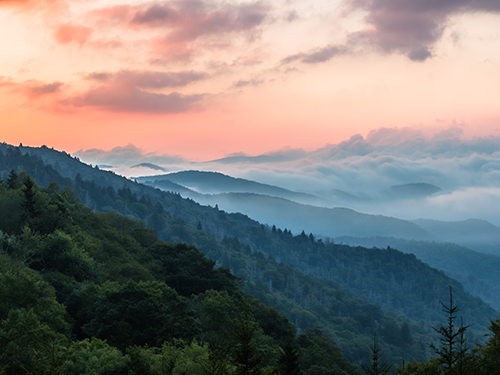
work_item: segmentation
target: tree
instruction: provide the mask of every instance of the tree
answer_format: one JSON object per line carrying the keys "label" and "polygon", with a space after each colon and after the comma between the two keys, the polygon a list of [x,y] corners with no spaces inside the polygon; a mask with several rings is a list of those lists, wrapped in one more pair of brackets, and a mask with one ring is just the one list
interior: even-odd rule
{"label": "tree", "polygon": [[65,373],[71,374],[88,375],[111,375],[124,373],[128,363],[128,357],[124,356],[118,349],[109,345],[104,341],[94,338],[92,340],[86,339],[72,343],[69,348],[61,367]]}
{"label": "tree", "polygon": [[11,169],[7,181],[7,185],[9,189],[14,190],[19,188],[20,186],[18,179],[18,177],[16,171],[13,169]]}
{"label": "tree", "polygon": [[477,372],[481,374],[495,375],[499,375],[500,373],[500,319],[496,319],[498,320],[491,321],[491,325],[487,328],[492,332],[488,336],[487,342],[483,345],[479,345],[479,353],[481,354],[481,358],[479,360],[479,364],[480,370]]}
{"label": "tree", "polygon": [[89,336],[94,336],[101,339],[107,339],[109,344],[124,350],[127,346],[138,345],[142,346],[146,344],[154,346],[162,343],[170,338],[191,338],[198,333],[198,324],[193,317],[194,313],[188,306],[188,301],[184,298],[179,296],[175,290],[160,282],[138,282],[129,281],[122,285],[115,283],[107,282],[102,285],[92,309],[90,322],[83,326],[83,331]]}
{"label": "tree", "polygon": [[0,331],[0,368],[7,365],[6,374],[13,375],[28,373],[29,374],[49,374],[53,375],[60,374],[59,366],[62,360],[66,338],[63,335],[55,332],[47,325],[40,322],[32,309],[28,310],[22,309],[11,310],[7,318],[1,322]]}
{"label": "tree", "polygon": [[456,314],[461,309],[457,306],[453,306],[453,302],[452,289],[449,285],[450,302],[448,306],[440,302],[444,309],[442,310],[448,315],[446,327],[442,325],[438,328],[432,327],[440,336],[441,348],[439,349],[433,344],[429,345],[434,352],[438,355],[437,359],[443,369],[445,374],[465,374],[465,366],[467,358],[467,352],[469,349],[467,345],[467,340],[470,335],[468,331],[470,325],[466,326],[463,325],[463,320],[458,330],[455,326]]}
{"label": "tree", "polygon": [[288,339],[286,343],[283,347],[279,358],[278,369],[278,374],[283,375],[298,375],[302,374],[300,367],[300,353],[293,344],[292,340]]}
{"label": "tree", "polygon": [[63,331],[67,328],[67,324],[64,319],[65,313],[65,307],[56,301],[54,288],[48,283],[44,281],[40,275],[32,270],[4,256],[0,256],[0,319],[7,319],[11,310],[22,309],[32,311],[33,313],[42,324],[46,324],[54,330]]}
{"label": "tree", "polygon": [[232,361],[236,368],[235,375],[258,375],[262,374],[262,363],[263,357],[259,350],[260,349],[260,345],[256,338],[257,332],[259,328],[256,322],[253,321],[250,311],[250,305],[247,299],[243,311],[231,327],[233,339],[231,347],[231,353]]}
{"label": "tree", "polygon": [[389,374],[390,368],[392,367],[392,363],[390,366],[387,362],[381,362],[381,358],[382,354],[378,346],[378,338],[375,332],[374,335],[374,346],[369,348],[372,350],[370,365],[362,365],[362,368],[365,374],[370,375],[382,375]]}

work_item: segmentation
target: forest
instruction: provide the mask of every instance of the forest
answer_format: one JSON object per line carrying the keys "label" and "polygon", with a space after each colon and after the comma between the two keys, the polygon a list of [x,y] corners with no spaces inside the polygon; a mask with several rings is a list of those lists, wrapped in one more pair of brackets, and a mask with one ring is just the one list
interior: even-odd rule
{"label": "forest", "polygon": [[[389,371],[405,373],[437,373],[474,367],[477,374],[498,361],[498,323],[490,307],[463,291],[461,285],[409,255],[391,249],[377,250],[326,243],[304,233],[294,236],[290,231],[262,226],[241,215],[229,215],[213,207],[201,208],[175,194],[138,195],[126,186],[120,189],[98,185],[95,181],[64,177],[41,160],[14,149],[0,157],[0,165],[12,169],[1,172],[5,181],[0,186],[1,316],[0,346],[3,370],[5,374],[26,373],[159,373],[292,373],[289,366],[308,374],[341,374],[374,369],[374,332],[385,359],[394,364]],[[482,342],[481,346],[473,346],[452,362],[440,362],[446,353],[437,353],[428,343],[439,349],[443,332],[433,332],[443,317],[439,301],[447,301],[448,290],[436,292],[436,285],[452,285],[464,318],[469,342]],[[392,290],[393,296],[380,296],[383,289]],[[426,297],[416,300],[419,289]],[[485,343],[481,336],[485,333],[490,334]]]}

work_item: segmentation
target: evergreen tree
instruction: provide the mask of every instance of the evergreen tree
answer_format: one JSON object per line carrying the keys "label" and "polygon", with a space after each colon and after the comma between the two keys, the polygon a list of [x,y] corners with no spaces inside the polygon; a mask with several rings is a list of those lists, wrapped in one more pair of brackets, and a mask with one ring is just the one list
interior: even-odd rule
{"label": "evergreen tree", "polygon": [[382,375],[389,374],[390,369],[393,365],[390,365],[386,362],[381,362],[382,353],[378,346],[378,338],[375,332],[374,335],[374,346],[369,348],[372,350],[370,365],[362,365],[362,368],[365,374],[370,375]]}
{"label": "evergreen tree", "polygon": [[481,356],[479,360],[479,371],[478,369],[477,374],[500,375],[500,319],[494,320],[496,321],[491,320],[491,324],[488,328],[492,333],[487,335],[488,339],[484,345],[479,345],[479,352]]}
{"label": "evergreen tree", "polygon": [[12,190],[19,188],[18,176],[17,175],[16,171],[13,169],[12,168],[8,176],[7,183],[8,188]]}
{"label": "evergreen tree", "polygon": [[262,363],[263,357],[259,350],[260,345],[256,338],[258,327],[257,323],[253,321],[250,309],[250,305],[247,298],[243,311],[231,327],[233,338],[233,342],[231,348],[231,355],[233,363],[236,368],[235,375],[258,375],[262,374]]}
{"label": "evergreen tree", "polygon": [[455,327],[456,313],[461,310],[458,306],[454,306],[453,303],[452,289],[449,285],[450,302],[449,306],[447,306],[441,302],[444,309],[442,310],[448,315],[446,327],[442,325],[438,328],[433,328],[440,336],[441,347],[439,350],[434,344],[430,344],[431,349],[438,355],[437,359],[441,365],[445,374],[465,374],[465,365],[467,358],[467,352],[469,349],[467,345],[467,340],[470,335],[468,331],[469,325],[464,327],[463,322],[457,330]]}

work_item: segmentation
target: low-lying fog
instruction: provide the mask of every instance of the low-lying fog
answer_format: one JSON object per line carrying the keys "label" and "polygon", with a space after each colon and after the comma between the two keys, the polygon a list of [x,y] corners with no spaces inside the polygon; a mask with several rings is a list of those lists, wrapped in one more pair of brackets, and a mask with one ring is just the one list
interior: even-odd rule
{"label": "low-lying fog", "polygon": [[[420,131],[406,128],[400,129],[381,128],[372,132],[365,138],[357,134],[346,141],[310,152],[294,149],[283,150],[259,156],[231,155],[223,159],[207,162],[193,162],[174,156],[143,153],[140,149],[132,145],[117,148],[107,151],[93,149],[75,153],[82,161],[107,167],[119,174],[131,177],[158,175],[185,170],[214,171],[295,191],[310,193],[330,201],[330,207],[349,207],[359,212],[386,215],[404,219],[426,218],[451,221],[475,218],[487,220],[496,225],[500,226],[500,137],[480,137],[465,139],[460,128],[454,127],[427,137]],[[398,185],[412,184],[403,188]]]}

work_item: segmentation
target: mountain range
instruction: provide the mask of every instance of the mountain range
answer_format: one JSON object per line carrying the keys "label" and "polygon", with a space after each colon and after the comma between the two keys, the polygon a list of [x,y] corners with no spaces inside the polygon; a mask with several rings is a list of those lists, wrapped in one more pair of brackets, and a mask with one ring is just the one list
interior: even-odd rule
{"label": "mountain range", "polygon": [[[466,221],[448,222],[424,219],[412,220],[403,220],[388,216],[364,214],[353,210],[334,206],[333,201],[323,199],[311,194],[296,192],[277,187],[213,172],[184,171],[154,176],[137,177],[136,181],[167,191],[177,192],[202,204],[216,206],[229,212],[242,212],[261,222],[289,229],[295,232],[303,231],[325,237],[351,236],[356,237],[390,237],[406,239],[456,243],[480,252],[500,255],[500,228],[484,220],[472,219]],[[438,193],[441,189],[431,184],[415,183],[394,186],[384,193],[395,199],[428,196]]]}
{"label": "mountain range", "polygon": [[[160,239],[191,244],[197,247],[220,266],[227,267],[244,281],[246,290],[268,305],[277,308],[302,330],[319,326],[338,343],[351,361],[361,361],[367,354],[366,349],[373,338],[373,330],[384,331],[381,340],[386,344],[391,358],[410,359],[429,355],[420,343],[433,339],[431,325],[439,321],[441,315],[439,301],[445,301],[448,293],[448,284],[452,286],[457,300],[462,305],[465,322],[475,324],[474,340],[479,340],[490,320],[495,317],[495,311],[450,276],[448,272],[458,271],[464,263],[444,274],[411,255],[383,246],[379,248],[353,247],[319,235],[314,231],[309,235],[299,229],[293,233],[277,223],[265,225],[241,213],[229,213],[222,209],[222,204],[201,205],[190,198],[182,198],[180,193],[158,189],[85,164],[65,153],[47,148],[15,147],[0,143],[0,176],[7,181],[12,170],[26,170],[41,186],[48,186],[53,180],[63,187],[74,189],[81,202],[97,211],[120,213],[153,226]],[[330,210],[338,216],[338,226],[347,231],[355,222],[366,234],[383,227],[388,234],[393,229],[427,237],[429,232],[412,222],[380,216],[361,214],[351,210]],[[411,330],[419,340],[404,350],[397,347],[393,328],[407,319],[411,324]],[[302,205],[282,198],[239,192],[242,197],[259,196],[253,205],[261,204],[261,198],[293,203],[298,210],[301,206],[314,208],[319,216],[326,208]],[[447,254],[451,259],[466,258],[459,249],[451,248]],[[494,285],[494,275],[489,271],[487,282]],[[171,186],[191,190],[173,182],[168,182]],[[295,211],[291,210],[281,215],[292,215]],[[441,243],[432,251],[441,251]],[[467,257],[474,257],[474,253],[466,252]]]}

